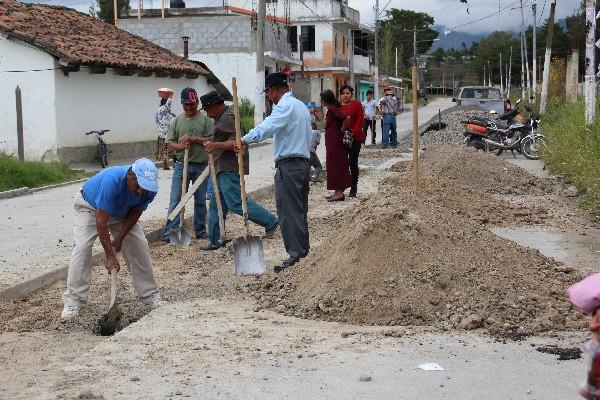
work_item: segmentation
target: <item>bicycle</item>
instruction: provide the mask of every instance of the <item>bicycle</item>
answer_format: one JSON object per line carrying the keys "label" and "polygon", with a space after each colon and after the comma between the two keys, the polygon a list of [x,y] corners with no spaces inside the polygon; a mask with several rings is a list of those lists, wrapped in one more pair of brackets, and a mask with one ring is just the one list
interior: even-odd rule
{"label": "bicycle", "polygon": [[108,160],[110,152],[109,153],[108,147],[102,137],[105,133],[111,130],[99,130],[97,131],[93,130],[85,133],[86,135],[95,134],[98,142],[96,155],[96,159],[100,160],[101,167],[104,168],[108,165]]}

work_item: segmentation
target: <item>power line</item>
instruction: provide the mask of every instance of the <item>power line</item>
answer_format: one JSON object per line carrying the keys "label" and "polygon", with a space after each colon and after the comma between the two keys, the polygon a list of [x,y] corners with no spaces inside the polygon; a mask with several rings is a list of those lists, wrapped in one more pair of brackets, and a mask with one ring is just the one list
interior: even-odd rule
{"label": "power line", "polygon": [[[498,15],[508,10],[513,9],[515,5],[516,5],[520,2],[518,0],[510,5],[500,10],[488,15],[472,21],[462,24],[448,28],[447,30],[453,30],[479,22]],[[524,5],[528,3],[529,3],[530,0],[525,0]]]}
{"label": "power line", "polygon": [[538,24],[541,24],[542,18],[545,8],[547,0],[544,0],[544,2],[541,13],[540,14],[540,18]]}

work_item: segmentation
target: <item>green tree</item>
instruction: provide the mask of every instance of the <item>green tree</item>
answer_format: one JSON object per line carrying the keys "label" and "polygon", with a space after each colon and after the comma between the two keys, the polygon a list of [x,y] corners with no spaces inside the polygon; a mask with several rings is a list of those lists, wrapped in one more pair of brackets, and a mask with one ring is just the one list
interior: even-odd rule
{"label": "green tree", "polygon": [[[510,50],[511,46],[513,50],[512,67],[512,72],[513,82],[517,82],[520,78],[520,40],[518,36],[510,32],[497,31],[482,39],[476,47],[472,66],[473,70],[482,81],[483,75],[484,67],[486,71],[486,77],[489,76],[488,63],[489,61],[489,68],[492,72],[492,78],[495,83],[500,83],[500,55],[502,52],[502,62],[505,63],[509,61]],[[505,68],[503,65],[503,75]]]}
{"label": "green tree", "polygon": [[383,73],[392,74],[395,66],[395,48],[398,48],[398,58],[402,61],[403,67],[410,65],[413,59],[413,28],[416,27],[417,31],[417,54],[420,55],[427,53],[433,44],[433,39],[437,38],[438,32],[429,27],[434,24],[434,18],[425,13],[416,12],[408,10],[400,10],[394,8],[386,12],[386,17],[380,21],[379,38],[380,42],[379,63]]}
{"label": "green tree", "polygon": [[446,55],[446,53],[444,49],[440,47],[441,48],[436,49],[432,54],[435,58],[436,62],[440,63],[443,62]]}
{"label": "green tree", "polygon": [[[114,20],[113,5],[113,0],[96,0],[98,9],[96,17],[105,22],[113,24]],[[129,0],[117,0],[118,14],[121,15],[125,14],[129,9]]]}

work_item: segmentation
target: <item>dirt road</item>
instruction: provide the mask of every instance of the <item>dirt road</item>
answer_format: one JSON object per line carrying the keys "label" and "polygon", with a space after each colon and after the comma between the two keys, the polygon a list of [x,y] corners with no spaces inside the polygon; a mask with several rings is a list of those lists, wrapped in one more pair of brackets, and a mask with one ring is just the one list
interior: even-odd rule
{"label": "dirt road", "polygon": [[[0,301],[0,398],[77,398],[136,399],[185,397],[198,399],[285,398],[412,399],[416,398],[505,399],[575,399],[576,387],[583,377],[583,360],[557,361],[556,356],[536,351],[539,346],[555,345],[561,348],[579,349],[586,337],[583,318],[565,304],[563,289],[591,264],[564,265],[505,240],[501,243],[527,255],[523,260],[540,260],[529,270],[524,262],[519,274],[548,274],[558,289],[552,293],[557,322],[538,331],[527,323],[538,312],[524,301],[523,329],[513,328],[522,334],[505,337],[492,329],[505,309],[495,309],[474,327],[464,325],[452,315],[469,315],[478,308],[459,295],[455,307],[432,317],[406,323],[401,316],[413,311],[387,307],[399,315],[376,325],[325,321],[331,314],[301,307],[300,296],[306,291],[295,289],[292,278],[303,272],[325,273],[331,268],[331,276],[351,282],[354,291],[362,282],[351,279],[355,265],[333,267],[336,252],[328,259],[320,259],[337,238],[346,240],[355,228],[353,214],[370,215],[375,222],[367,236],[400,249],[404,242],[403,231],[411,232],[411,219],[396,219],[405,228],[388,237],[379,225],[382,207],[425,218],[429,209],[443,224],[445,212],[454,214],[450,221],[464,221],[444,228],[456,247],[464,246],[466,237],[459,233],[479,234],[495,227],[544,227],[595,233],[593,223],[565,194],[560,180],[539,181],[499,160],[490,161],[495,180],[472,177],[470,181],[461,178],[460,163],[430,163],[430,170],[449,192],[424,190],[421,208],[410,202],[410,191],[404,191],[403,174],[410,173],[408,165],[398,164],[390,172],[376,169],[398,153],[367,150],[364,158],[372,169],[361,180],[358,200],[326,204],[323,184],[313,187],[310,197],[311,256],[289,272],[259,279],[232,277],[232,255],[225,250],[201,255],[195,245],[184,250],[161,244],[152,247],[156,274],[168,306],[152,311],[137,303],[126,274],[120,276],[126,313],[123,329],[110,339],[93,335],[93,328],[108,303],[106,271],[95,268],[90,302],[76,323],[59,322],[61,282],[19,301]],[[280,235],[264,244],[267,264],[271,267],[285,257]],[[450,159],[485,167],[481,159],[458,151]],[[240,218],[228,219],[228,233],[232,238],[243,232]],[[355,304],[360,304],[361,298],[376,299],[378,288],[369,287],[367,292],[353,292]],[[386,292],[402,294],[401,278],[393,282],[385,278]],[[428,362],[437,362],[446,370],[438,372],[422,371],[416,366]],[[383,253],[397,269],[404,264],[394,250]],[[498,278],[509,284],[512,274],[497,269]],[[589,261],[597,264],[598,254],[584,247]],[[498,258],[507,271],[516,271],[513,264],[503,264],[501,253]],[[386,308],[375,301],[372,312],[383,312]],[[333,302],[323,306],[330,313],[338,309]],[[376,260],[365,259],[359,266],[373,264]],[[464,286],[463,275],[452,278]],[[379,280],[375,274],[363,286]],[[437,251],[429,242],[427,254]],[[448,270],[441,257],[440,271]],[[265,205],[274,210],[272,200]]]}

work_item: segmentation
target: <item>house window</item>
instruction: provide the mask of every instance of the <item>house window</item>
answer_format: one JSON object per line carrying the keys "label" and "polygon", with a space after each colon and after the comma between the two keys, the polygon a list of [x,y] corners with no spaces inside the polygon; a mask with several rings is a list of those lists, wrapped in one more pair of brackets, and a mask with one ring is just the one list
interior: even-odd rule
{"label": "house window", "polygon": [[293,52],[297,52],[298,50],[297,26],[289,26],[288,29],[288,41],[291,47],[291,51]]}
{"label": "house window", "polygon": [[301,27],[301,32],[302,38],[301,38],[303,46],[303,51],[315,51],[315,25],[306,25]]}

